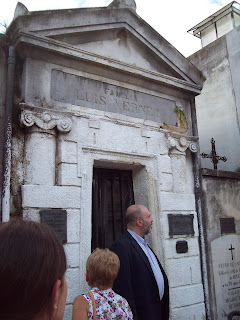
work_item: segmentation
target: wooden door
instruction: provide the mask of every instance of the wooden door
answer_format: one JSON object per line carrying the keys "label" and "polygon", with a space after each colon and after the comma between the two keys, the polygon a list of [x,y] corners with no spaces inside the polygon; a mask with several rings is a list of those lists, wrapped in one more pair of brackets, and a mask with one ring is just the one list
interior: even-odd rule
{"label": "wooden door", "polygon": [[128,206],[134,203],[134,198],[132,176],[132,172],[128,170],[120,170],[100,168],[93,168],[93,191],[92,206],[93,210],[92,215],[92,251],[96,248],[109,248],[115,239],[116,239],[126,230],[124,214]]}

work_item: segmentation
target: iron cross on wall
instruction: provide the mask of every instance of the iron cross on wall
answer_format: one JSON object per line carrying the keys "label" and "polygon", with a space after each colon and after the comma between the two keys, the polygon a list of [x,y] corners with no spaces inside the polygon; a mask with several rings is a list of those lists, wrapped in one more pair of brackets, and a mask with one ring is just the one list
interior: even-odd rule
{"label": "iron cross on wall", "polygon": [[227,160],[228,159],[224,156],[222,157],[217,155],[215,147],[215,141],[212,137],[211,142],[212,146],[212,150],[210,154],[202,153],[201,154],[202,157],[205,158],[211,158],[212,163],[213,161],[214,169],[218,170],[217,169],[217,165],[220,160],[224,161],[225,163]]}

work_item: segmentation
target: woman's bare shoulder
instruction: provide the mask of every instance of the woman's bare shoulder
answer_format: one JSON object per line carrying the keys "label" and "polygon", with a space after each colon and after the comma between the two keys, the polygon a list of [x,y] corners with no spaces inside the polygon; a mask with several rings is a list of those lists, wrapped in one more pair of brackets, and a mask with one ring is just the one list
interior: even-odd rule
{"label": "woman's bare shoulder", "polygon": [[82,304],[89,305],[87,300],[86,299],[83,295],[78,295],[74,300],[73,305],[76,304],[74,305]]}
{"label": "woman's bare shoulder", "polygon": [[78,295],[74,300],[73,305],[72,320],[86,320],[88,319],[89,305],[88,301],[87,301],[83,295]]}

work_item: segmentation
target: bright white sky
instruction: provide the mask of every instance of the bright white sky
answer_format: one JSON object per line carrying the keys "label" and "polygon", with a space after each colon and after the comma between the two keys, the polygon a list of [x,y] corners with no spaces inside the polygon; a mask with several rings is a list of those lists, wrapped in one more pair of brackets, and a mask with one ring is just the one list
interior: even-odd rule
{"label": "bright white sky", "polygon": [[[201,48],[201,40],[186,32],[191,28],[224,6],[231,2],[230,0],[147,0],[135,0],[137,7],[137,14],[139,15],[179,51],[186,57],[195,52]],[[19,0],[21,2],[26,6],[29,11],[72,8],[85,7],[95,7],[106,6],[113,1],[111,0],[30,0]],[[14,11],[18,0],[5,0],[0,0],[0,24],[3,24],[7,23],[9,25],[13,17]],[[4,32],[4,28],[0,25],[0,32]]]}

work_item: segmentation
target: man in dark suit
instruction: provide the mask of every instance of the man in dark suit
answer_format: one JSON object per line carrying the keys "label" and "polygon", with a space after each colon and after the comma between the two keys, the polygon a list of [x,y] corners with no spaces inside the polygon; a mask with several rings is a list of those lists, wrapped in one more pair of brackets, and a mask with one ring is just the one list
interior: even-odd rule
{"label": "man in dark suit", "polygon": [[153,220],[150,213],[146,207],[142,205],[131,205],[126,212],[126,216],[127,232],[114,242],[111,248],[119,257],[120,261],[120,268],[118,276],[114,282],[113,289],[115,292],[126,298],[133,312],[134,320],[165,320],[169,319],[169,290],[167,277],[157,257],[149,247],[145,238],[146,235],[150,232]]}

